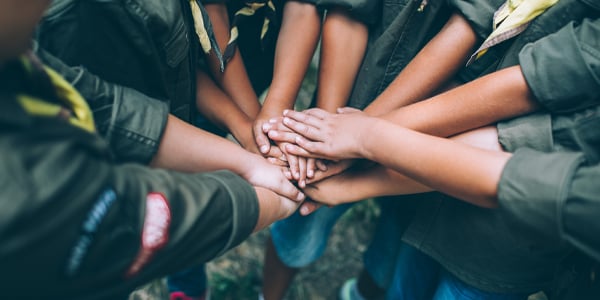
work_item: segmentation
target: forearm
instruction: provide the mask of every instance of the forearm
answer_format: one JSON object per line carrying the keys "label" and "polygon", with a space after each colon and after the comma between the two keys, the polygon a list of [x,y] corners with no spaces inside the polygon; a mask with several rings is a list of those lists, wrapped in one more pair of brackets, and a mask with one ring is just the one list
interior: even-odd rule
{"label": "forearm", "polygon": [[354,202],[376,197],[419,193],[431,191],[431,188],[423,185],[395,171],[381,165],[377,165],[366,168],[355,168],[348,170],[343,173],[327,178],[315,183],[309,185],[303,190],[312,200],[328,205],[336,205]]}
{"label": "forearm", "polygon": [[294,202],[288,199],[282,198],[277,195],[273,192],[265,188],[255,187],[255,190],[257,195],[259,207],[259,214],[257,222],[253,231],[255,232],[259,231],[274,222],[282,219],[292,214],[300,204],[302,202]]}
{"label": "forearm", "polygon": [[498,71],[426,100],[395,110],[381,117],[386,120],[417,131],[438,136],[445,137],[468,130],[491,124],[501,120],[518,116],[532,112],[538,109],[538,105],[530,92],[519,65]]}
{"label": "forearm", "polygon": [[422,100],[431,95],[452,77],[459,68],[463,66],[476,43],[477,37],[470,25],[460,14],[454,14],[442,29],[416,56],[376,100],[364,110],[369,114],[375,116],[382,115],[394,109]]}
{"label": "forearm", "polygon": [[274,69],[273,80],[261,111],[261,115],[280,116],[283,109],[293,109],[294,104],[299,90],[315,50],[319,37],[321,26],[321,18],[315,6],[311,4],[294,1],[289,1],[285,4],[282,24],[278,38],[277,43],[274,61]]}
{"label": "forearm", "polygon": [[[249,118],[254,119],[260,110],[260,106],[247,74],[240,52],[236,49],[235,54],[227,63],[225,70],[221,73],[219,63],[215,56],[211,55],[209,59],[209,64],[212,75],[218,84],[230,97],[234,102]],[[230,38],[229,24],[227,8],[224,4],[207,4],[205,7],[213,25],[213,29],[218,43],[221,50],[224,51]]]}
{"label": "forearm", "polygon": [[366,158],[377,162],[401,173],[436,190],[482,206],[496,206],[497,186],[503,169],[511,154],[502,152],[480,149],[464,145],[458,142],[426,135],[400,127],[384,121],[379,120],[374,122],[370,132],[363,144],[362,155]]}
{"label": "forearm", "polygon": [[246,173],[249,166],[255,159],[253,155],[232,142],[197,128],[173,116],[169,116],[165,130],[158,151],[151,164],[152,166],[187,172],[200,172],[227,169],[237,174],[242,175]]}
{"label": "forearm", "polygon": [[198,109],[203,115],[206,118],[213,123],[231,133],[239,141],[241,139],[247,142],[248,140],[253,142],[251,136],[252,120],[220,89],[219,89],[208,75],[202,72],[197,72],[197,95],[196,104]]}
{"label": "forearm", "polygon": [[368,36],[368,30],[366,25],[349,17],[345,11],[332,9],[328,11],[323,27],[318,83],[317,96],[317,104],[316,106],[330,112],[334,112],[337,108],[345,106],[352,89],[356,75],[361,64],[366,48]]}

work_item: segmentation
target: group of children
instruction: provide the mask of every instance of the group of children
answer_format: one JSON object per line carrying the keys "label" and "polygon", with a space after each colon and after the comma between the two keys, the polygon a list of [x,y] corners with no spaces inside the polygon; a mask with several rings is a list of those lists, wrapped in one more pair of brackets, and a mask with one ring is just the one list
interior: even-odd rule
{"label": "group of children", "polygon": [[[8,295],[23,298],[100,299],[126,295],[134,287],[157,276],[168,275],[171,299],[206,299],[208,289],[202,264],[238,244],[248,235],[274,222],[266,249],[262,298],[282,299],[296,271],[321,256],[334,223],[354,202],[375,197],[384,208],[371,244],[365,255],[365,270],[340,290],[341,299],[523,299],[542,290],[549,298],[583,299],[599,295],[594,270],[600,255],[597,220],[600,213],[599,125],[600,2],[593,0],[518,0],[380,1],[358,0],[277,1],[94,1],[54,0],[37,27],[48,0],[0,0],[0,69],[2,140],[3,163],[1,274]],[[318,41],[322,41],[314,108],[294,112],[294,103]],[[187,123],[221,134],[231,133],[241,147]],[[262,106],[256,96],[269,87]],[[36,27],[34,46],[27,42]]]}

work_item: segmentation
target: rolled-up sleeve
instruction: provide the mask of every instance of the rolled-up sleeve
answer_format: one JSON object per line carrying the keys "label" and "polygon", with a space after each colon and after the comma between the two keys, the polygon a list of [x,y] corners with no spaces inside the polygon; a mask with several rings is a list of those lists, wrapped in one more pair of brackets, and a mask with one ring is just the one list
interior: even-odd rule
{"label": "rolled-up sleeve", "polygon": [[165,128],[169,112],[169,108],[167,103],[147,96],[133,89],[107,82],[92,74],[83,67],[69,67],[57,58],[39,48],[37,53],[44,62],[57,71],[79,91],[89,104],[93,112],[96,125],[100,133],[108,142],[118,161],[125,162],[131,161],[148,164],[156,153]]}
{"label": "rolled-up sleeve", "polygon": [[551,111],[560,113],[574,111],[597,105],[600,99],[598,92],[600,88],[600,33],[600,20],[585,19],[578,27],[574,23],[570,23],[557,32],[524,47],[519,55],[519,60],[523,74],[533,94],[542,106]]}
{"label": "rolled-up sleeve", "polygon": [[498,196],[500,208],[515,218],[517,222],[543,235],[558,237],[568,242],[593,257],[600,260],[600,225],[597,221],[600,213],[600,165],[587,165],[581,153],[543,153],[528,149],[519,149],[508,162],[503,172],[498,188]]}

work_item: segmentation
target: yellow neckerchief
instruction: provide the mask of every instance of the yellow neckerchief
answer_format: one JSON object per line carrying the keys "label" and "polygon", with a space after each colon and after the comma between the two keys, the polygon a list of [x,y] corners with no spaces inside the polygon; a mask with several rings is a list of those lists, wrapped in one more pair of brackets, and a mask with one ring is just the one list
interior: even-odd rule
{"label": "yellow neckerchief", "polygon": [[225,60],[226,61],[232,58],[235,52],[238,36],[239,38],[238,25],[242,22],[243,18],[250,17],[256,14],[257,11],[264,8],[267,9],[263,22],[260,38],[263,41],[269,29],[269,25],[271,24],[271,20],[275,15],[276,8],[271,0],[260,0],[256,1],[246,1],[244,6],[235,13],[230,34],[230,39],[225,50],[223,55]]}
{"label": "yellow neckerchief", "polygon": [[[17,94],[17,100],[28,114],[47,117],[60,117],[65,118],[73,125],[92,133],[96,131],[92,113],[88,105],[82,96],[63,78],[53,70],[45,66],[40,71],[45,72],[52,84],[59,99],[65,104],[66,108],[60,105],[49,102],[29,94]],[[34,67],[31,61],[27,57],[22,57],[21,62],[26,71],[31,74]]]}
{"label": "yellow neckerchief", "polygon": [[550,7],[557,3],[560,0],[507,0],[494,14],[493,27],[493,31],[474,54],[470,57],[468,64],[484,55],[489,48],[513,37],[522,32],[532,20],[541,14]]}
{"label": "yellow neckerchief", "polygon": [[212,50],[213,50],[218,60],[219,60],[221,72],[225,71],[224,70],[225,60],[224,60],[220,49],[212,31],[212,25],[210,25],[210,20],[208,17],[206,20],[209,24],[205,23],[205,12],[203,7],[198,2],[198,0],[190,0],[190,4],[194,25],[195,32],[199,40],[202,50],[207,54]]}

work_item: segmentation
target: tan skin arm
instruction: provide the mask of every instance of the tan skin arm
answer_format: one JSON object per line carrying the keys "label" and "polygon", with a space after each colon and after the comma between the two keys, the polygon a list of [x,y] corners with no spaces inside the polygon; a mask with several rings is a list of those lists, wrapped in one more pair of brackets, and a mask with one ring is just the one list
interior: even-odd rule
{"label": "tan skin arm", "polygon": [[471,129],[494,123],[501,120],[527,114],[538,109],[539,105],[535,100],[529,89],[519,66],[514,66],[493,73],[428,99],[396,110],[381,117],[386,120],[417,131],[437,136],[446,137]]}
{"label": "tan skin arm", "polygon": [[[368,31],[366,25],[349,17],[345,10],[336,8],[330,8],[327,13],[323,26],[321,54],[320,59],[317,98],[317,107],[333,112],[346,104],[363,57],[365,52],[368,35]],[[263,110],[269,110],[271,97],[278,94],[286,99],[295,100],[306,69],[300,69],[299,64],[294,66],[289,63],[288,67],[293,67],[292,71],[293,76],[279,79],[276,74],[271,90],[267,96]],[[324,164],[311,159],[298,158],[288,155],[288,161],[293,175],[301,187],[305,186],[305,179],[313,177],[317,166],[324,170]],[[298,60],[308,66],[313,49],[312,43],[317,41],[311,38],[305,45],[311,45],[310,57],[306,56],[308,48],[303,48],[299,53],[303,56]],[[283,109],[293,109],[293,101],[274,109],[275,116],[280,116]],[[311,23],[316,30],[319,20],[316,14],[309,18],[304,17],[303,24]],[[304,6],[307,13],[309,10],[316,11],[316,7]],[[285,83],[279,91],[276,81]],[[285,19],[289,15],[283,15]],[[265,129],[265,123],[261,128]],[[314,33],[319,34],[315,29]]]}
{"label": "tan skin arm", "polygon": [[[250,119],[254,121],[260,110],[260,105],[248,77],[241,55],[239,51],[235,51],[234,55],[227,64],[224,73],[220,71],[219,63],[215,55],[210,55],[209,65],[211,73],[217,84]],[[225,4],[206,4],[205,7],[213,25],[213,30],[219,46],[221,50],[225,49],[230,37],[228,13]]]}
{"label": "tan skin arm", "polygon": [[459,68],[463,66],[477,42],[477,37],[470,25],[460,14],[454,13],[440,31],[415,57],[387,88],[364,111],[373,116],[382,115],[390,111],[427,98],[449,81]]}
{"label": "tan skin arm", "polygon": [[246,151],[232,142],[197,128],[171,115],[167,119],[167,124],[157,153],[152,161],[151,166],[164,168],[187,172],[202,172],[226,169],[236,173],[254,185],[268,188],[285,197],[299,201],[304,199],[304,195],[290,183],[283,173],[280,167],[270,164],[260,156]]}
{"label": "tan skin arm", "polygon": [[[382,184],[379,191],[386,194],[406,194],[427,191],[426,186],[480,206],[493,207],[495,203],[498,182],[503,168],[511,154],[501,152],[497,140],[497,135],[493,126],[456,137],[454,141],[422,134],[374,117],[369,117],[362,112],[348,111],[337,115],[328,114],[324,112],[312,115],[294,112],[286,112],[287,117],[284,121],[290,128],[302,133],[307,138],[297,137],[297,144],[311,153],[318,153],[322,156],[334,159],[363,158],[376,162],[406,176],[390,173],[383,169],[369,176],[380,176],[380,180],[373,180],[355,184],[365,193],[376,191],[372,185]],[[335,128],[335,137],[330,136],[331,128]],[[294,152],[302,149],[290,147],[289,151]],[[336,180],[337,175],[328,180]],[[362,191],[358,189],[352,193]]]}
{"label": "tan skin arm", "polygon": [[259,204],[259,216],[257,222],[253,231],[256,232],[263,229],[272,223],[290,216],[299,206],[300,202],[291,201],[288,199],[280,196],[270,190],[259,187],[255,187]]}
{"label": "tan skin arm", "polygon": [[236,140],[247,150],[254,153],[258,153],[258,149],[254,141],[252,131],[252,119],[243,112],[222,89],[218,87],[214,81],[207,74],[202,71],[198,71],[196,76],[197,84],[196,106],[206,119],[221,128],[231,133]]}
{"label": "tan skin arm", "polygon": [[[267,154],[270,146],[269,140],[262,130],[262,125],[268,123],[269,119],[281,116],[284,109],[293,109],[299,89],[312,57],[318,40],[321,28],[321,18],[315,6],[311,4],[294,1],[287,1],[284,7],[282,23],[276,46],[273,79],[262,108],[254,124],[255,141],[263,154]],[[296,41],[303,41],[301,44]]]}
{"label": "tan skin arm", "polygon": [[333,8],[327,11],[326,17],[323,26],[318,81],[317,100],[316,107],[323,109],[330,112],[335,112],[337,108],[346,106],[349,97],[357,74],[366,50],[368,35],[368,29],[366,25],[349,17],[345,10]]}

